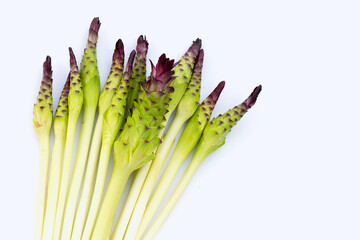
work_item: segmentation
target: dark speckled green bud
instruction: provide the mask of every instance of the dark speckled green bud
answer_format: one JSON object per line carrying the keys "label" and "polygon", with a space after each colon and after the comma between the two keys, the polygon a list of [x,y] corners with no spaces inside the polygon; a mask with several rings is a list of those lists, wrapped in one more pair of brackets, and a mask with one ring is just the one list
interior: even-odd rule
{"label": "dark speckled green bud", "polygon": [[114,141],[121,126],[123,122],[125,114],[126,106],[126,102],[129,86],[129,82],[131,75],[135,54],[135,51],[131,51],[124,75],[123,79],[121,80],[120,84],[112,98],[111,103],[107,110],[106,110],[104,114],[103,127],[103,141],[109,140],[112,142]]}
{"label": "dark speckled green bud", "polygon": [[167,119],[169,117],[176,107],[184,94],[186,90],[192,75],[194,67],[196,63],[201,47],[201,39],[196,39],[187,51],[180,60],[174,67],[174,79],[170,85],[175,91],[167,96],[171,99],[171,101],[168,108],[169,112],[167,115]]}
{"label": "dark speckled green bud", "polygon": [[213,91],[198,107],[196,111],[193,115],[188,121],[183,131],[176,147],[174,153],[175,154],[186,156],[192,151],[196,144],[199,140],[204,129],[207,124],[211,114],[218,99],[225,85],[225,81],[221,81],[218,85]]}
{"label": "dark speckled green bud", "polygon": [[191,79],[185,92],[177,108],[177,114],[179,114],[185,118],[185,119],[189,119],[194,113],[198,107],[199,103],[200,96],[201,78],[202,68],[203,64],[204,52],[203,50],[200,50],[199,56],[192,75]]}
{"label": "dark speckled green bud", "polygon": [[70,87],[68,99],[68,103],[69,115],[73,113],[76,117],[76,119],[79,114],[81,110],[83,102],[83,89],[77,64],[74,54],[71,48],[69,48],[70,60]]}
{"label": "dark speckled green bud", "polygon": [[55,135],[66,134],[66,131],[68,119],[68,98],[70,87],[70,72],[62,91],[55,114],[54,125],[54,129]]}
{"label": "dark speckled green bud", "polygon": [[51,59],[48,55],[43,65],[43,78],[41,82],[40,90],[38,95],[37,100],[34,106],[33,115],[33,126],[38,135],[45,134],[49,134],[51,129],[53,115],[52,94],[52,74]]}
{"label": "dark speckled green bud", "polygon": [[146,80],[146,59],[148,48],[148,43],[146,39],[146,37],[141,35],[137,40],[136,55],[135,65],[134,65],[132,74],[129,85],[129,91],[127,101],[127,109],[131,110],[132,109],[134,100],[137,99],[138,92],[140,84],[138,83],[145,82]]}
{"label": "dark speckled green bud", "polygon": [[124,64],[124,47],[123,43],[121,39],[119,39],[116,44],[115,47],[110,73],[103,89],[100,95],[99,102],[99,115],[104,113],[105,111],[109,106],[112,98],[115,93],[115,92],[118,87],[123,76]]}
{"label": "dark speckled green bud", "polygon": [[225,144],[225,140],[226,136],[247,111],[254,105],[260,92],[262,88],[261,85],[254,89],[252,93],[244,102],[237,106],[229,110],[222,115],[220,115],[209,122],[205,128],[196,151],[201,151],[203,156],[205,157],[219,148],[224,144]]}

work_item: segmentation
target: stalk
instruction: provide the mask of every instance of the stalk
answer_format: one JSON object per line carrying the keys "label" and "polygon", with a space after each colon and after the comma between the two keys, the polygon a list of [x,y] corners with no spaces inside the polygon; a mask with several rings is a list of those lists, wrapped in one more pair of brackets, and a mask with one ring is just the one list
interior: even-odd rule
{"label": "stalk", "polygon": [[64,218],[64,223],[62,231],[62,239],[69,240],[71,237],[72,228],[75,215],[76,206],[81,185],[88,153],[93,127],[94,119],[98,102],[100,91],[100,80],[97,66],[96,51],[96,47],[98,36],[98,31],[100,27],[100,22],[98,18],[94,18],[89,29],[89,35],[86,49],[84,51],[80,69],[80,75],[84,91],[84,103],[83,116],[77,153],[69,191],[66,206]]}
{"label": "stalk", "polygon": [[205,100],[198,107],[195,113],[187,123],[175,149],[163,174],[147,205],[135,239],[140,239],[153,217],[177,172],[183,162],[198,142],[214,108],[219,96],[224,88],[225,82],[221,82]]}
{"label": "stalk", "polygon": [[[170,84],[174,91],[168,94],[167,98],[171,99],[167,109],[168,111],[165,116],[166,120],[165,119],[164,125],[166,126],[168,120],[184,94],[186,90],[192,75],[194,66],[198,56],[201,46],[201,39],[196,39],[174,68],[174,78]],[[150,167],[150,162],[149,162],[136,172],[134,179],[127,198],[123,209],[119,219],[116,226],[112,239],[122,239],[124,235],[134,207]],[[161,137],[164,131],[160,131],[158,136]]]}
{"label": "stalk", "polygon": [[44,214],[45,214],[46,192],[46,188],[48,167],[50,156],[50,143],[49,145],[50,138],[49,138],[51,129],[53,116],[52,97],[52,74],[51,59],[48,55],[43,65],[43,77],[42,79],[39,93],[37,97],[37,100],[34,106],[33,117],[33,125],[34,129],[38,136],[40,141],[40,164],[38,184],[37,193],[36,210],[35,215],[35,219],[34,240],[40,240],[42,237]]}
{"label": "stalk", "polygon": [[123,122],[126,108],[126,97],[128,92],[130,79],[135,55],[135,50],[130,55],[127,65],[125,73],[120,85],[112,99],[110,107],[104,112],[103,128],[102,143],[99,162],[97,174],[93,196],[92,196],[89,214],[86,221],[82,239],[90,239],[93,227],[95,223],[97,214],[99,209],[104,190],[107,170],[110,157],[111,151],[112,146]]}
{"label": "stalk", "polygon": [[165,135],[162,143],[157,150],[155,159],[151,162],[151,166],[149,170],[138,198],[126,231],[125,240],[129,239],[133,240],[134,239],[151,193],[165,161],[173,145],[177,135],[183,125],[195,112],[199,103],[200,93],[201,74],[203,63],[204,51],[200,50],[199,56],[192,76],[186,91],[178,106],[175,117],[168,131]]}
{"label": "stalk", "polygon": [[61,229],[65,205],[71,167],[72,158],[74,141],[75,135],[76,125],[83,103],[83,89],[78,68],[75,57],[71,48],[69,48],[70,58],[70,88],[68,98],[68,106],[69,112],[65,146],[64,155],[61,178],[59,194],[57,204],[53,237],[54,240],[60,239]]}
{"label": "stalk", "polygon": [[50,173],[48,187],[47,199],[45,215],[43,235],[42,240],[51,240],[53,233],[58,196],[60,187],[61,174],[62,170],[62,160],[63,160],[65,144],[68,119],[68,97],[70,86],[70,74],[69,74],[60,97],[57,108],[55,113],[54,126],[54,134],[55,136],[53,149],[52,154],[52,159],[50,169]]}
{"label": "stalk", "polygon": [[99,107],[99,114],[97,119],[93,136],[89,153],[89,157],[86,170],[82,193],[81,195],[78,209],[76,213],[72,236],[71,239],[81,239],[89,209],[95,181],[95,172],[97,168],[99,157],[101,144],[103,123],[103,115],[106,109],[110,106],[113,95],[114,96],[115,92],[118,87],[123,76],[124,62],[124,47],[123,42],[119,39],[115,46],[110,74],[100,95],[98,107]]}
{"label": "stalk", "polygon": [[223,115],[220,115],[209,122],[205,128],[196,150],[194,156],[182,178],[174,192],[162,211],[159,216],[142,239],[147,240],[153,239],[155,235],[158,231],[182,195],[192,178],[198,168],[207,156],[225,144],[225,140],[226,136],[247,111],[249,109],[254,105],[261,90],[261,85],[256,87],[250,96],[241,104],[228,111]]}
{"label": "stalk", "polygon": [[141,85],[137,101],[134,102],[134,106],[131,117],[129,116],[118,139],[114,142],[114,168],[110,182],[96,223],[92,237],[93,240],[99,240],[106,239],[111,228],[116,208],[125,184],[130,174],[155,157],[154,152],[161,140],[157,137],[160,131],[164,128],[165,116],[169,101],[167,97],[168,93],[174,90],[169,86],[174,72],[172,70],[174,61],[167,59],[164,53],[160,57],[156,67],[152,63],[152,71],[150,76],[146,82]]}

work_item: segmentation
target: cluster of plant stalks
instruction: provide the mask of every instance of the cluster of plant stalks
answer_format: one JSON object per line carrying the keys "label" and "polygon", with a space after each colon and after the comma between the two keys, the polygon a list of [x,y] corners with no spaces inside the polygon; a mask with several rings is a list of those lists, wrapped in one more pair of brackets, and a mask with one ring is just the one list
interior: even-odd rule
{"label": "cluster of plant stalks", "polygon": [[[129,55],[126,62],[123,42],[119,39],[116,43],[109,75],[102,89],[96,56],[98,36],[100,25],[99,18],[94,18],[90,26],[88,38],[80,66],[71,48],[69,48],[69,62],[70,68],[55,113],[53,113],[52,90],[52,70],[51,59],[48,55],[43,65],[43,77],[33,113],[33,126],[40,139],[40,164],[35,225],[35,240],[90,240],[128,240],[153,239],[165,220],[176,204],[198,168],[205,158],[224,144],[226,136],[247,111],[254,105],[262,87],[257,86],[245,101],[221,115],[211,120],[211,114],[225,85],[224,81],[220,82],[210,94],[200,103],[200,92],[204,55],[200,39],[196,39],[177,63],[162,53],[156,64],[150,61],[151,73],[146,73],[148,42],[143,35],[138,38],[136,47]],[[159,209],[161,203],[181,165],[195,147],[195,153],[185,173],[163,209]],[[135,172],[131,187],[119,219],[115,219],[115,212],[129,177]],[[114,165],[109,184],[105,189],[105,183],[111,152],[113,152]],[[50,128],[54,129],[54,141],[50,162]],[[162,175],[160,173],[173,146],[174,150]],[[80,125],[80,139],[75,139],[76,125]],[[178,142],[174,147],[175,138],[185,124]],[[159,216],[154,220],[155,213],[160,210]],[[77,121],[82,112],[82,122]],[[173,121],[168,121],[173,113]],[[77,149],[73,149],[77,140]],[[73,160],[74,150],[77,155]],[[169,125],[165,134],[164,128]],[[115,221],[116,227],[111,229]]]}

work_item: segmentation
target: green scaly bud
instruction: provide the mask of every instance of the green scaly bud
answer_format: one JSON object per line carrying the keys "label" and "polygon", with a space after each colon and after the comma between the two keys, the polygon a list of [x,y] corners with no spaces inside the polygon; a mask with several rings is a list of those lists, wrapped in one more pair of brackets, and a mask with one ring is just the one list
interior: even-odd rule
{"label": "green scaly bud", "polygon": [[187,88],[177,108],[177,114],[179,114],[185,118],[186,119],[190,118],[194,113],[198,107],[199,103],[200,96],[201,78],[202,69],[204,56],[204,51],[201,49],[199,53],[199,56],[189,83]]}
{"label": "green scaly bud", "polygon": [[172,100],[168,108],[169,112],[166,118],[170,118],[169,117],[176,107],[184,94],[188,86],[190,80],[193,73],[194,66],[196,63],[201,47],[201,39],[196,39],[174,68],[174,79],[170,85],[175,90],[167,96]]}
{"label": "green scaly bud", "polygon": [[36,103],[34,104],[33,117],[33,126],[36,132],[39,136],[43,134],[49,134],[51,129],[52,122],[53,116],[52,93],[52,74],[51,59],[48,55],[43,65],[43,77],[41,83],[40,90],[38,94]]}
{"label": "green scaly bud", "polygon": [[80,75],[83,87],[84,87],[84,106],[95,107],[97,105],[100,92],[100,79],[97,65],[96,50],[96,46],[98,38],[98,32],[101,24],[98,18],[94,18],[90,26],[87,47],[85,48],[80,68]]}
{"label": "green scaly bud", "polygon": [[77,118],[80,113],[82,106],[84,97],[83,96],[83,89],[77,64],[76,59],[72,50],[72,48],[69,48],[70,60],[70,88],[68,98],[68,103],[69,115],[75,114],[73,115]]}
{"label": "green scaly bud", "polygon": [[68,98],[70,87],[70,72],[62,91],[55,114],[54,125],[54,132],[55,136],[60,135],[66,135],[66,132],[68,120]]}
{"label": "green scaly bud", "polygon": [[139,83],[145,82],[146,80],[146,59],[148,48],[148,43],[146,39],[146,37],[141,35],[138,39],[137,41],[136,54],[136,59],[129,85],[129,91],[127,99],[127,109],[131,110],[132,109],[134,100],[137,99],[138,92],[139,88]]}
{"label": "green scaly bud", "polygon": [[114,141],[123,122],[126,108],[126,104],[127,96],[129,88],[129,83],[130,79],[135,56],[135,51],[132,51],[129,57],[127,65],[125,71],[123,79],[121,80],[120,84],[112,98],[111,103],[107,110],[106,110],[104,114],[103,127],[103,141],[108,140]]}
{"label": "green scaly bud", "polygon": [[99,115],[104,113],[109,106],[111,102],[112,98],[116,91],[118,87],[123,76],[124,64],[124,47],[123,43],[121,39],[120,39],[116,42],[115,49],[113,54],[113,58],[110,73],[103,89],[100,95],[99,100]]}
{"label": "green scaly bud", "polygon": [[202,136],[199,142],[196,152],[201,151],[203,156],[207,156],[225,144],[225,140],[226,136],[248,110],[254,105],[262,88],[260,84],[259,86],[255,88],[251,94],[244,102],[237,106],[229,110],[225,113],[211,120],[205,128]]}

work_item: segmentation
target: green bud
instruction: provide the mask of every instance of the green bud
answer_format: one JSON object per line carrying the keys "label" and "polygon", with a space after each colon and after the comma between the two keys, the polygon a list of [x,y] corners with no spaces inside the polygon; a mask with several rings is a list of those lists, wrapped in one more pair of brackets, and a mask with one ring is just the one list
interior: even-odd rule
{"label": "green bud", "polygon": [[225,139],[227,135],[231,130],[248,110],[254,105],[261,90],[261,85],[254,89],[252,93],[244,102],[237,106],[229,110],[222,115],[220,115],[209,122],[205,128],[202,136],[200,140],[199,145],[196,151],[202,151],[205,157],[210,154],[225,144]]}
{"label": "green bud", "polygon": [[52,121],[53,117],[52,94],[52,74],[51,59],[48,55],[43,65],[43,78],[41,82],[40,90],[38,95],[37,100],[34,106],[33,115],[33,126],[36,132],[39,136],[43,134],[49,134],[51,129]]}

